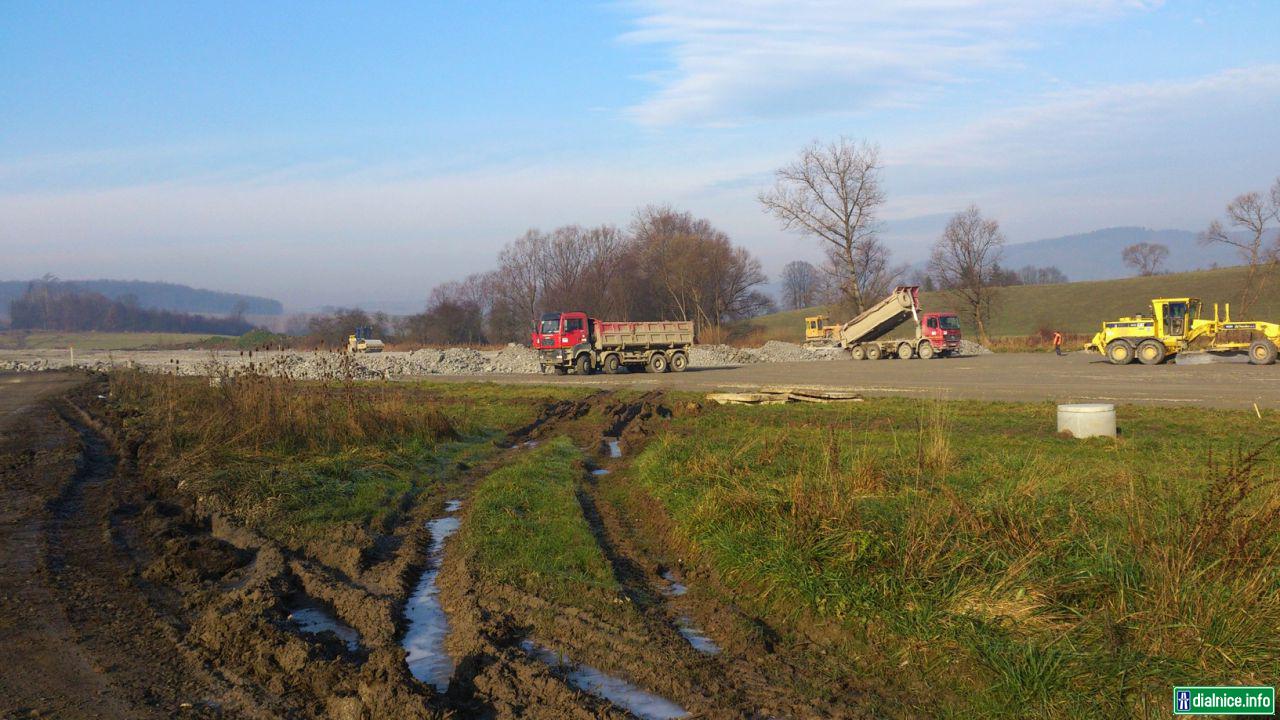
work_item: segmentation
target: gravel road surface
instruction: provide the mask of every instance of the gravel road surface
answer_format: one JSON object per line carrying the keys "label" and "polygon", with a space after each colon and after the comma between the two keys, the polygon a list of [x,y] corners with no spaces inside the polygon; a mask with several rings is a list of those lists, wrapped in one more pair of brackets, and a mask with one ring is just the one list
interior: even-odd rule
{"label": "gravel road surface", "polygon": [[1261,409],[1280,409],[1280,366],[1255,366],[1236,361],[1193,365],[1113,366],[1096,354],[1074,353],[1061,357],[1046,353],[1011,353],[947,359],[765,363],[719,368],[693,367],[681,374],[592,375],[587,377],[492,374],[439,376],[442,381],[485,381],[511,383],[574,383],[645,390],[657,388],[694,391],[747,390],[767,385],[821,387],[854,390],[868,395],[1008,401],[1103,402],[1252,409],[1255,402]]}

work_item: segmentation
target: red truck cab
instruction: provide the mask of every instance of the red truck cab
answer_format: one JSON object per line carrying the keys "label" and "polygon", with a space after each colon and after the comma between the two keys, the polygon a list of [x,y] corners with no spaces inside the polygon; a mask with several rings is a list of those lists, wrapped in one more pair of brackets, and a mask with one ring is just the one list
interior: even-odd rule
{"label": "red truck cab", "polygon": [[958,351],[961,337],[960,323],[956,314],[951,312],[932,312],[921,314],[921,337],[928,340],[935,350],[941,353],[950,353]]}
{"label": "red truck cab", "polygon": [[551,313],[542,314],[531,339],[532,348],[539,350],[554,350],[571,348],[590,339],[590,328],[595,321],[582,312]]}

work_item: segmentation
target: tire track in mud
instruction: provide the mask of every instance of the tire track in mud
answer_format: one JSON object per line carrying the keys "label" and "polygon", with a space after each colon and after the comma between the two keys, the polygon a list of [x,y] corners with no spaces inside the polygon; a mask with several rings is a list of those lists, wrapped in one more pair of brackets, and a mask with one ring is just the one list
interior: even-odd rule
{"label": "tire track in mud", "polygon": [[[606,431],[627,441],[628,460],[611,460],[608,475],[592,474],[583,480],[579,501],[601,548],[609,558],[616,578],[643,613],[650,640],[678,647],[662,654],[660,661],[700,686],[713,703],[701,708],[691,699],[689,707],[705,717],[807,717],[852,718],[867,716],[857,706],[855,693],[846,693],[844,702],[828,703],[796,690],[807,671],[794,664],[789,654],[796,648],[779,647],[778,638],[766,624],[725,599],[732,596],[712,580],[712,574],[698,571],[694,584],[711,586],[694,593],[674,592],[673,577],[663,563],[649,558],[635,539],[646,534],[644,547],[669,546],[669,521],[657,501],[630,487],[627,492],[645,496],[652,512],[631,515],[614,506],[600,490],[600,483],[630,482],[619,475],[653,432],[652,422],[672,416],[660,391],[644,395],[637,403],[614,410],[615,423]],[[697,646],[711,638],[715,653]]]}
{"label": "tire track in mud", "polygon": [[57,603],[73,629],[75,640],[91,659],[95,671],[106,683],[101,711],[132,717],[259,717],[257,705],[200,667],[187,661],[177,630],[182,622],[157,610],[138,575],[131,549],[115,526],[118,513],[119,458],[103,425],[79,404],[85,400],[68,397],[53,403],[59,419],[77,436],[80,447],[75,471],[49,505],[42,533],[42,569],[56,593]]}

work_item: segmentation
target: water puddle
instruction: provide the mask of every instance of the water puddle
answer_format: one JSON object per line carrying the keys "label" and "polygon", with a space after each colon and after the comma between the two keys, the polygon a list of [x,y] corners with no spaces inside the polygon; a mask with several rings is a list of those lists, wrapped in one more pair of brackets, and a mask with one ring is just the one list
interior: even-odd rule
{"label": "water puddle", "polygon": [[448,631],[448,621],[439,600],[438,576],[446,539],[460,527],[460,519],[454,515],[461,507],[461,500],[450,500],[445,504],[446,515],[427,522],[431,538],[427,566],[405,608],[408,627],[402,644],[406,652],[406,662],[412,675],[420,681],[429,683],[440,692],[446,692],[454,669],[453,660],[445,650],[444,644]]}
{"label": "water puddle", "polygon": [[360,637],[357,631],[339,620],[327,609],[315,604],[306,603],[289,610],[288,619],[297,626],[301,632],[311,634],[320,634],[326,631],[331,632],[343,641],[349,651],[357,651],[360,647]]}
{"label": "water puddle", "polygon": [[677,597],[686,594],[688,590],[687,586],[680,582],[675,574],[670,570],[666,570],[661,573],[661,577],[669,584],[662,592],[669,597]]}
{"label": "water puddle", "polygon": [[694,626],[690,617],[681,615],[677,620],[677,628],[679,632],[694,649],[702,653],[710,655],[718,655],[722,650],[710,637]]}
{"label": "water puddle", "polygon": [[520,645],[530,656],[551,667],[562,671],[567,682],[579,690],[602,698],[644,720],[666,720],[685,717],[689,714],[682,707],[667,699],[643,690],[628,681],[605,674],[591,666],[571,664],[565,656],[525,639]]}
{"label": "water puddle", "polygon": [[598,469],[592,470],[591,474],[595,476],[601,476],[609,474],[610,470],[601,468],[602,469]]}
{"label": "water puddle", "polygon": [[611,459],[612,458],[618,458],[622,457],[622,452],[619,440],[617,439],[605,439],[608,446]]}
{"label": "water puddle", "polygon": [[538,441],[534,440],[527,440],[519,446],[526,448],[534,448],[538,446]]}

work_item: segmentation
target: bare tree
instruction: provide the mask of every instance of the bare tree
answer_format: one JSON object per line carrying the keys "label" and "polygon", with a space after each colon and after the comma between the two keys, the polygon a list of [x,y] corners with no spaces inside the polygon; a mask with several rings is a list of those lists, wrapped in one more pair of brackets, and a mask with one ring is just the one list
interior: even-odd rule
{"label": "bare tree", "polygon": [[990,342],[986,327],[997,290],[996,281],[1005,240],[997,221],[985,219],[976,205],[970,207],[952,217],[933,249],[929,265],[930,272],[939,279],[941,285],[968,306],[981,343]]}
{"label": "bare tree", "polygon": [[788,309],[799,309],[813,306],[817,303],[821,280],[818,274],[818,270],[809,262],[796,260],[789,263],[783,268],[781,277],[783,302],[784,307]]}
{"label": "bare tree", "polygon": [[1141,276],[1151,276],[1160,273],[1170,251],[1166,245],[1158,243],[1139,242],[1126,247],[1122,251],[1122,259],[1125,265],[1129,266]]}
{"label": "bare tree", "polygon": [[649,311],[662,316],[672,316],[695,321],[702,327],[717,327],[724,321],[750,317],[769,305],[768,298],[755,289],[767,280],[758,260],[744,249],[733,247],[727,235],[711,225],[709,221],[663,206],[650,206],[637,211],[631,230],[636,273],[642,277],[650,295],[659,301]]}
{"label": "bare tree", "polygon": [[886,200],[880,181],[881,164],[877,147],[866,142],[856,142],[843,137],[825,146],[815,142],[802,150],[797,161],[778,170],[774,188],[757,196],[764,209],[781,221],[783,228],[820,239],[838,277],[842,291],[858,313],[864,309],[869,299],[894,280],[888,262],[888,251],[879,238],[880,223],[877,214]]}
{"label": "bare tree", "polygon": [[1058,284],[1068,282],[1067,276],[1056,266],[1046,266],[1042,267],[1031,265],[1027,265],[1019,269],[1017,274],[1022,285]]}
{"label": "bare tree", "polygon": [[1272,186],[1268,198],[1257,192],[1250,192],[1236,197],[1226,208],[1228,226],[1238,231],[1232,232],[1218,220],[1214,220],[1198,239],[1203,244],[1221,244],[1234,247],[1247,266],[1246,280],[1240,298],[1241,314],[1246,313],[1261,294],[1280,259],[1280,237],[1268,238],[1271,224],[1280,220],[1280,176]]}

